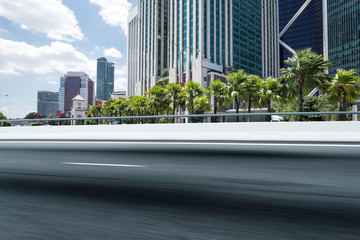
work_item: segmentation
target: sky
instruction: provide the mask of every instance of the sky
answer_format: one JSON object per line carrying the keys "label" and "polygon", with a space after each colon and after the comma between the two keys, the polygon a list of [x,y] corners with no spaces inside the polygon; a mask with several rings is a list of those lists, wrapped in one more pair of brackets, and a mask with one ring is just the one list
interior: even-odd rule
{"label": "sky", "polygon": [[37,112],[37,91],[47,90],[52,91],[59,91],[60,77],[64,75],[69,71],[81,71],[87,73],[96,83],[96,58],[105,57],[110,61],[115,63],[115,91],[127,89],[126,51],[127,41],[127,18],[129,11],[135,7],[137,0],[0,0],[0,111],[8,118],[23,118],[28,112]]}

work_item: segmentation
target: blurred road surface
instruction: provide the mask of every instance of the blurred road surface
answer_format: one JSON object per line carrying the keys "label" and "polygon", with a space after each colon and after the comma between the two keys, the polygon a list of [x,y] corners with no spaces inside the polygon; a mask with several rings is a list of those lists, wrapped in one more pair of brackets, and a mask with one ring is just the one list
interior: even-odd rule
{"label": "blurred road surface", "polygon": [[73,141],[71,150],[65,151],[69,146],[61,147],[65,142],[55,143],[47,149],[46,144],[40,143],[41,147],[28,147],[28,142],[13,148],[15,143],[0,144],[0,239],[32,239],[36,240],[63,239],[168,239],[195,240],[222,239],[244,239],[248,240],[295,239],[360,239],[360,176],[359,145],[352,143],[328,144],[281,143],[273,145],[249,143],[227,148],[227,144],[203,142],[196,147],[191,143],[185,146],[176,144],[153,144],[151,150],[134,142],[108,149],[100,143],[93,144]]}

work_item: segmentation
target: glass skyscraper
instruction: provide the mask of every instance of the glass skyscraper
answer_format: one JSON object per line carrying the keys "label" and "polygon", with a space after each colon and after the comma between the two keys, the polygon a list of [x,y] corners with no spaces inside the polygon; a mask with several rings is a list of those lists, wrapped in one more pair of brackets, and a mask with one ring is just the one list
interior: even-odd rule
{"label": "glass skyscraper", "polygon": [[59,93],[57,92],[45,91],[38,91],[37,104],[37,112],[40,116],[45,117],[46,117],[51,114],[56,114],[58,109],[59,95]]}
{"label": "glass skyscraper", "polygon": [[359,0],[328,0],[328,22],[329,60],[330,58],[334,66],[330,69],[330,73],[335,73],[336,69],[340,68],[348,70],[355,69],[359,74],[360,70],[360,4]]}
{"label": "glass skyscraper", "polygon": [[[310,48],[315,52],[319,54],[323,54],[323,15],[322,0],[313,0],[303,11],[294,22],[280,38],[285,43],[291,48],[296,51],[301,49]],[[279,0],[279,26],[281,32],[289,22],[304,4],[307,0]],[[280,67],[285,67],[283,62],[293,55],[292,53],[282,46],[280,48]]]}
{"label": "glass skyscraper", "polygon": [[109,100],[111,96],[111,95],[114,91],[114,63],[108,61],[105,57],[102,57],[97,59],[97,91],[96,98],[99,100]]}
{"label": "glass skyscraper", "polygon": [[279,71],[278,47],[277,0],[158,0],[139,0],[139,73],[138,84],[141,90],[138,94],[142,94],[155,84],[160,77],[163,70],[168,69],[170,82],[177,82],[183,85],[190,80],[198,82],[203,86],[207,86],[211,80],[218,79],[224,80],[228,68],[244,69],[248,73],[263,76],[277,76]]}

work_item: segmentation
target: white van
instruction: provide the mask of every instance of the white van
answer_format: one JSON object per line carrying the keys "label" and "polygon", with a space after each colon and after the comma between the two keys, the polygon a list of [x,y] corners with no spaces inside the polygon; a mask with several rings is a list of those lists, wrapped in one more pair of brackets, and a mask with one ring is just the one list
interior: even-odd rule
{"label": "white van", "polygon": [[271,122],[284,122],[284,121],[283,117],[282,117],[278,115],[272,115],[271,118]]}

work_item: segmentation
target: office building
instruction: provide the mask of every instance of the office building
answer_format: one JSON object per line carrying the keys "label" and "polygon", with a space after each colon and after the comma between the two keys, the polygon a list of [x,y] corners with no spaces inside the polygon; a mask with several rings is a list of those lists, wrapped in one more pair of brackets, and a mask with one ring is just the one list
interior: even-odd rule
{"label": "office building", "polygon": [[[210,81],[214,79],[220,79],[224,81],[229,68],[243,69],[248,73],[263,76],[278,75],[278,49],[277,0],[181,0],[177,1],[173,0],[166,1],[140,0],[139,5],[139,72],[140,90],[138,94],[143,94],[161,77],[166,68],[169,73],[169,81],[179,83],[183,85],[190,80],[198,82],[203,86],[208,86]],[[268,50],[263,54],[265,46]]]}
{"label": "office building", "polygon": [[111,94],[111,99],[116,100],[120,98],[126,99],[127,97],[126,91],[117,91]]}
{"label": "office building", "polygon": [[284,61],[293,55],[294,51],[307,48],[311,48],[315,52],[319,54],[324,54],[323,37],[323,0],[317,0],[309,1],[305,0],[279,0],[279,18],[280,42],[282,43],[280,47],[280,67],[283,68],[285,67]]}
{"label": "office building", "polygon": [[94,91],[94,83],[85,72],[67,72],[67,74],[61,77],[59,94],[59,109],[63,115],[70,115],[73,104],[72,99],[78,95],[79,95],[85,100],[84,105],[85,108],[94,105],[95,98]]}
{"label": "office building", "polygon": [[275,77],[279,76],[280,72],[280,60],[279,53],[280,55],[279,36],[279,27],[278,12],[279,0],[262,0],[262,17],[261,15],[262,23],[261,27],[262,29],[262,73],[262,77],[265,79],[270,76]]}
{"label": "office building", "polygon": [[38,91],[37,98],[37,113],[42,117],[46,117],[51,114],[56,114],[58,109],[59,98],[59,94],[58,92],[44,91]]}
{"label": "office building", "polygon": [[136,95],[136,91],[137,87],[135,86],[139,83],[138,80],[138,58],[139,50],[138,52],[139,46],[138,29],[139,23],[138,12],[138,8],[137,6],[129,13],[128,20],[128,30],[127,53],[127,74],[128,86],[127,84],[128,90],[128,95]]}
{"label": "office building", "polygon": [[111,95],[114,91],[114,63],[108,61],[105,57],[102,57],[97,59],[97,87],[96,98],[99,100],[109,100],[111,96]]}
{"label": "office building", "polygon": [[334,66],[330,69],[330,73],[335,73],[337,69],[347,69],[345,70],[355,69],[359,74],[360,70],[360,5],[359,0],[327,0],[328,8],[328,24],[329,58],[332,62]]}

